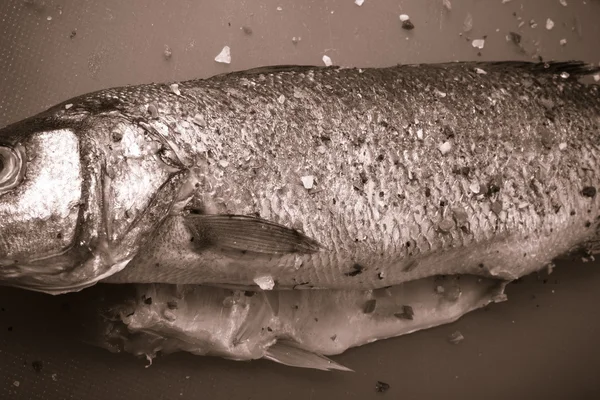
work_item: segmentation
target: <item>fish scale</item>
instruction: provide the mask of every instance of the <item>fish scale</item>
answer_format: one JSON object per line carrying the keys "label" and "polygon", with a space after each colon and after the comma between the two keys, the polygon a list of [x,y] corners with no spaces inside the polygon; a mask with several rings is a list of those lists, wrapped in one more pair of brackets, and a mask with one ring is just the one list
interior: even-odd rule
{"label": "fish scale", "polygon": [[[486,75],[475,74],[472,63],[436,67],[398,67],[387,69],[316,69],[305,72],[284,71],[277,73],[220,76],[206,83],[181,84],[181,90],[201,103],[190,104],[186,114],[198,112],[219,117],[218,131],[209,125],[204,135],[222,143],[222,155],[219,146],[203,145],[218,150],[208,155],[210,175],[223,177],[215,185],[227,183],[232,191],[223,208],[234,214],[258,214],[263,218],[288,226],[297,226],[330,251],[306,257],[303,268],[290,274],[265,263],[249,267],[243,284],[251,284],[255,275],[273,275],[280,287],[293,286],[297,281],[320,287],[381,287],[433,274],[431,260],[440,260],[447,265],[434,271],[463,271],[449,262],[453,248],[470,254],[472,245],[508,241],[500,256],[490,257],[491,265],[503,259],[520,265],[520,240],[536,240],[543,230],[569,231],[569,235],[549,241],[539,249],[543,259],[517,266],[492,266],[506,279],[534,269],[576,245],[587,234],[580,219],[567,218],[567,205],[582,210],[589,206],[597,214],[597,202],[580,196],[584,178],[581,169],[573,166],[588,158],[592,186],[598,183],[598,89],[561,78],[558,74],[524,72],[522,68],[508,65],[486,65]],[[239,157],[247,146],[261,149],[261,153],[252,155],[258,178],[250,180],[246,174],[220,174],[217,160],[227,152],[233,165],[245,164]],[[441,210],[438,204],[442,196],[450,207],[462,207],[468,211],[468,233],[457,229],[445,234],[438,228]],[[484,192],[488,181],[499,174],[505,182],[497,195],[487,196],[474,193],[471,186],[478,183]],[[541,192],[527,181],[546,162],[554,167],[553,179],[535,184],[546,192]],[[563,105],[554,111],[554,122],[547,121],[544,105],[531,101],[541,93]],[[313,165],[316,182],[315,193],[301,190],[301,178]],[[451,152],[443,157],[437,147],[447,139],[443,133],[445,125],[453,132]],[[148,280],[134,262],[131,269],[120,273],[124,280]],[[541,126],[549,126],[555,145],[547,150],[539,140]],[[198,276],[198,282],[232,282],[225,269],[216,276]],[[558,214],[551,210],[552,186],[564,192]],[[253,102],[223,96],[221,88],[234,88],[236,93],[245,93]],[[401,231],[399,240],[390,240],[389,230],[381,225],[382,218]],[[316,150],[315,144],[322,142],[321,132],[328,132],[328,145],[325,157]],[[254,203],[235,203],[236,193],[252,193]],[[366,269],[354,278],[344,276],[356,262]],[[504,206],[499,216],[490,211],[490,202],[498,198]],[[230,104],[236,100],[245,108],[245,117],[235,114]],[[301,121],[303,129],[301,134],[280,121]],[[241,141],[237,139],[240,131],[257,131],[257,136]],[[469,178],[455,173],[457,166],[471,165]],[[383,209],[372,194],[384,192]],[[385,154],[404,154],[398,164]],[[200,138],[193,126],[187,138]],[[275,190],[288,186],[296,188],[282,194]],[[384,153],[382,161],[365,155]],[[558,142],[567,142],[567,150],[559,151]],[[434,190],[429,197],[423,196],[425,186]],[[184,284],[175,275],[167,281]],[[422,141],[415,134],[420,128],[424,131]],[[295,96],[297,86],[302,86],[302,96]],[[403,273],[407,263],[418,265]],[[442,99],[432,88],[448,94]],[[401,193],[405,197],[392,200],[394,193]],[[474,265],[467,271],[482,274]],[[523,79],[533,79],[529,86],[522,84]],[[284,95],[284,105],[276,100]],[[366,184],[355,186],[366,177]],[[387,278],[377,277],[381,270]],[[504,147],[509,142],[513,152]]]}
{"label": "fish scale", "polygon": [[[476,63],[472,62],[371,68],[275,67],[231,73],[177,84],[152,84],[109,89],[72,99],[32,118],[1,130],[0,145],[11,146],[27,137],[29,131],[60,129],[76,132],[84,161],[80,224],[83,237],[68,256],[61,277],[36,276],[31,280],[67,290],[70,279],[87,279],[71,286],[79,288],[93,283],[100,274],[109,282],[151,282],[254,286],[257,279],[271,278],[276,289],[301,288],[375,289],[439,274],[473,274],[510,280],[540,268],[565,252],[598,241],[598,196],[581,194],[585,187],[600,188],[600,106],[598,86],[582,84],[577,78],[598,70],[577,62],[540,64],[516,62]],[[12,249],[0,248],[0,262],[11,264]],[[301,177],[314,177],[313,187],[306,190]],[[97,176],[104,169],[115,175]],[[22,259],[24,271],[30,261]],[[465,210],[458,218],[455,209]]]}

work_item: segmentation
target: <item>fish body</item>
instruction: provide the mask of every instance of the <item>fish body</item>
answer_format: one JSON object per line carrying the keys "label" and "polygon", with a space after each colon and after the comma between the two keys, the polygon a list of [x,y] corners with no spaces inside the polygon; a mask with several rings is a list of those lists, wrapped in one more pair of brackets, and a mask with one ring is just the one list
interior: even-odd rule
{"label": "fish body", "polygon": [[[544,267],[558,256],[579,248],[598,250],[600,216],[597,189],[600,185],[600,102],[598,85],[585,85],[576,78],[598,70],[580,63],[535,63],[505,62],[409,65],[386,68],[276,67],[233,73],[171,85],[155,84],[109,89],[72,99],[43,113],[0,130],[0,147],[14,164],[27,166],[25,174],[14,173],[0,193],[0,279],[6,284],[53,293],[79,290],[96,282],[196,284],[273,289],[376,289],[442,274],[465,274],[508,281]],[[44,185],[40,174],[52,166],[52,156],[27,158],[46,140],[58,141],[52,154],[71,174],[55,172],[55,185]],[[66,205],[56,201],[62,195],[70,199]]]}
{"label": "fish body", "polygon": [[115,301],[109,296],[95,296],[104,300],[98,303],[99,314],[86,311],[88,321],[91,314],[97,317],[95,323],[88,326],[88,342],[114,352],[126,352],[152,360],[159,354],[186,351],[196,355],[217,356],[235,360],[253,360],[264,358],[292,366],[325,370],[350,370],[326,357],[342,353],[349,348],[455,321],[465,313],[493,302],[504,300],[504,284],[501,280],[466,276],[430,277],[384,289],[366,291],[356,290],[292,290],[252,292],[194,285],[139,284],[125,297]]}

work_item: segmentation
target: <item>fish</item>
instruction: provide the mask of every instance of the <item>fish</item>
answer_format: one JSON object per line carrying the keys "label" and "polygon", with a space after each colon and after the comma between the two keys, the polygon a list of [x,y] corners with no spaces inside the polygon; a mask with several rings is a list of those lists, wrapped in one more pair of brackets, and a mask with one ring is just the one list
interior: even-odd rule
{"label": "fish", "polygon": [[81,308],[85,342],[113,353],[129,353],[148,360],[150,366],[157,357],[183,351],[196,355],[218,357],[239,361],[265,359],[289,366],[327,371],[354,371],[330,358],[351,348],[453,322],[466,313],[493,303],[505,301],[504,289],[507,284],[501,279],[466,276],[439,276],[420,279],[391,287],[372,290],[307,290],[245,291],[198,285],[146,284],[122,285],[129,290],[116,296],[104,287],[101,295],[94,295],[95,303]]}
{"label": "fish", "polygon": [[600,216],[597,189],[600,185],[600,105],[598,85],[580,81],[600,68],[577,61],[538,63],[507,61],[400,65],[382,68],[275,66],[228,73],[185,82],[136,85],[102,90],[70,99],[39,114],[0,129],[0,284],[55,294],[82,290],[99,282],[118,284],[136,283],[191,284],[243,290],[373,290],[440,275],[465,275],[510,281],[543,268],[561,256],[581,251],[589,258],[600,250]]}

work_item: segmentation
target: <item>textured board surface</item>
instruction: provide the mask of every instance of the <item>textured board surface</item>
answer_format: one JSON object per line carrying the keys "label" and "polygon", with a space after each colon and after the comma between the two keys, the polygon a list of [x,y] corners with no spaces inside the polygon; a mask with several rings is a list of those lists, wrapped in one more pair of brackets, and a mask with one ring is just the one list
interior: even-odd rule
{"label": "textured board surface", "polygon": [[[26,117],[73,96],[117,85],[189,79],[272,64],[320,64],[325,53],[337,66],[387,66],[392,64],[462,60],[528,60],[540,54],[544,59],[600,61],[600,2],[596,0],[550,0],[489,0],[451,0],[452,10],[448,11],[441,0],[365,0],[360,8],[351,0],[174,1],[160,0],[0,0],[0,127]],[[507,289],[509,301],[469,314],[456,323],[348,351],[334,359],[358,372],[351,374],[298,370],[263,361],[247,363],[178,354],[157,359],[151,367],[129,355],[115,355],[82,343],[75,311],[98,292],[92,290],[73,295],[55,297],[0,287],[0,399],[247,399],[291,397],[300,399],[353,398],[430,398],[461,399],[599,398],[600,351],[596,343],[600,333],[600,263],[573,262],[560,264],[552,275],[531,276]],[[226,44],[232,48],[232,64],[216,64],[214,58]],[[408,13],[416,29],[403,31],[398,15]],[[466,339],[458,345],[449,345],[447,337],[459,329]],[[505,36],[510,32],[520,33],[522,50]],[[392,386],[385,394],[374,391],[378,379]],[[485,38],[483,50],[472,46],[471,40]],[[472,30],[464,33],[464,27],[471,14]],[[545,28],[548,17],[555,23],[551,31]],[[173,53],[169,59],[164,58],[165,46]],[[252,34],[244,33],[243,26],[251,28]]]}

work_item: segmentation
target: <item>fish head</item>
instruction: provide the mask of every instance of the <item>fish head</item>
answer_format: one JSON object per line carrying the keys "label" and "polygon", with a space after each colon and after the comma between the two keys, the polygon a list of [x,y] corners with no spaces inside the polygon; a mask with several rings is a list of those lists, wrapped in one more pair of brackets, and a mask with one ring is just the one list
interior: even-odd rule
{"label": "fish head", "polygon": [[0,129],[0,284],[55,294],[81,290],[122,269],[169,211],[176,198],[179,183],[185,174],[175,158],[156,135],[151,135],[137,124],[112,115],[67,117],[55,114],[34,117]]}

